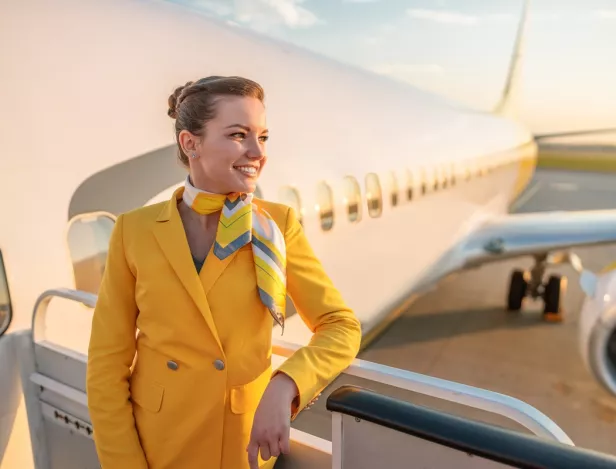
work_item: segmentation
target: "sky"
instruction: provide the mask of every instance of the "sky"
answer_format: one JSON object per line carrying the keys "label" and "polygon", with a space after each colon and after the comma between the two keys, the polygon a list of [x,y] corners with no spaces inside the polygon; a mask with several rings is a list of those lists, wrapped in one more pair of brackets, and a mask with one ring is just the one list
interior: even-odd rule
{"label": "sky", "polygon": [[[523,0],[167,0],[186,5],[221,19],[300,46],[330,57],[450,98],[477,109],[490,110],[495,106],[504,84],[523,4]],[[545,133],[598,128],[616,128],[616,0],[533,0],[530,5],[520,92],[520,117],[535,133]],[[596,138],[616,143],[616,132]]]}

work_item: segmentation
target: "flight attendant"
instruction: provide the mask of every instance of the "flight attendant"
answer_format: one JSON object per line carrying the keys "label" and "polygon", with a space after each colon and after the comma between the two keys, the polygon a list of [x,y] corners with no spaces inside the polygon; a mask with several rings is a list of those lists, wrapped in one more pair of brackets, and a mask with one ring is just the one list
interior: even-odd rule
{"label": "flight attendant", "polygon": [[[189,171],[184,184],[165,202],[136,209],[118,216],[110,241],[106,267],[93,317],[87,368],[88,407],[94,430],[94,440],[102,469],[253,469],[273,466],[277,456],[289,452],[290,421],[356,357],[361,339],[360,324],[329,279],[307,241],[295,211],[284,205],[253,198],[257,180],[267,161],[265,148],[268,137],[263,90],[259,84],[241,77],[208,77],[177,88],[169,99],[168,115],[174,119],[179,158]],[[274,370],[271,363],[271,337],[274,322],[284,326],[286,294],[290,296],[300,316],[314,334],[311,341]]]}

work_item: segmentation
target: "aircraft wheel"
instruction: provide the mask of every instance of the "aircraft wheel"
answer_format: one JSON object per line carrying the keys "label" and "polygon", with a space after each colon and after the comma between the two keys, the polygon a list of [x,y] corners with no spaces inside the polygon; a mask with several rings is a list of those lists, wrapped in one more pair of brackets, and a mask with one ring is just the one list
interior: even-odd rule
{"label": "aircraft wheel", "polygon": [[544,319],[553,322],[562,322],[564,313],[562,309],[562,302],[566,293],[567,280],[565,276],[553,275],[549,277],[547,284],[546,283],[543,295],[544,303]]}
{"label": "aircraft wheel", "polygon": [[507,304],[507,311],[520,311],[522,307],[522,304],[527,292],[528,286],[528,274],[521,270],[516,269],[511,273]]}

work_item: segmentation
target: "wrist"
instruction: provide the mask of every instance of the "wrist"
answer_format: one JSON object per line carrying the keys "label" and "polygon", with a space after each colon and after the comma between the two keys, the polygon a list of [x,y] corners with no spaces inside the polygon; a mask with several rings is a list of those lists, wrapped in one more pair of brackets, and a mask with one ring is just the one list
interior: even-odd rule
{"label": "wrist", "polygon": [[291,402],[299,395],[299,391],[295,382],[293,379],[284,373],[280,372],[273,377],[271,381],[274,386],[278,388],[288,401]]}

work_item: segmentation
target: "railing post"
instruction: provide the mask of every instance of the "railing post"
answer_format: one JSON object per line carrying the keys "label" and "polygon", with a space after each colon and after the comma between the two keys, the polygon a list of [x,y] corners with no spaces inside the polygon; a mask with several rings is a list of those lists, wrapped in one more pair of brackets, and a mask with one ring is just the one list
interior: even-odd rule
{"label": "railing post", "polygon": [[342,469],[343,467],[342,463],[343,433],[343,423],[342,414],[333,411],[332,416],[332,469]]}

